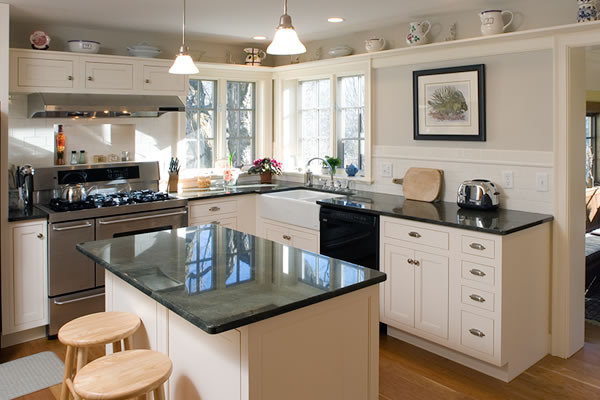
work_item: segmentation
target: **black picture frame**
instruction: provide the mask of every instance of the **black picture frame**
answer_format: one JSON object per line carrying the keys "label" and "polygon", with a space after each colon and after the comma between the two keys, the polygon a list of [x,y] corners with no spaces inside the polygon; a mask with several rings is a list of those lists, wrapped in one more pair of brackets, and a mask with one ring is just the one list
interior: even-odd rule
{"label": "black picture frame", "polygon": [[[413,71],[413,116],[414,140],[461,141],[486,141],[486,110],[485,87],[485,64],[476,64],[472,65]],[[435,87],[441,87],[445,84],[444,89],[453,84],[460,85],[461,89],[469,88],[466,100],[464,90],[453,90],[459,93],[467,109],[459,113],[455,112],[447,119],[441,120],[445,117],[444,113],[436,118],[432,112],[427,112],[428,102],[431,109],[431,104],[427,99],[427,92]],[[464,80],[458,81],[452,81],[460,77]],[[476,111],[472,109],[473,105],[477,107]],[[465,121],[461,125],[461,119]]]}

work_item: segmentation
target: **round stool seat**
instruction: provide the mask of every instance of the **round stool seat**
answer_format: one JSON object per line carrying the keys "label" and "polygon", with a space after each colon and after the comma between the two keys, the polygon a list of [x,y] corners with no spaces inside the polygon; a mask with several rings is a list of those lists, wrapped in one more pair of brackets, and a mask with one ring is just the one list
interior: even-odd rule
{"label": "round stool seat", "polygon": [[172,362],[167,356],[161,353],[149,350],[128,350],[103,357],[91,362],[81,369],[75,377],[73,384],[75,392],[85,400],[110,400],[125,399],[142,395],[151,392],[163,384],[170,376],[172,369]]}
{"label": "round stool seat", "polygon": [[121,340],[130,336],[139,328],[141,322],[138,316],[134,314],[126,312],[100,312],[83,316],[73,320],[62,326],[58,333],[59,341],[65,345],[77,347],[85,347],[95,345],[107,344]]}

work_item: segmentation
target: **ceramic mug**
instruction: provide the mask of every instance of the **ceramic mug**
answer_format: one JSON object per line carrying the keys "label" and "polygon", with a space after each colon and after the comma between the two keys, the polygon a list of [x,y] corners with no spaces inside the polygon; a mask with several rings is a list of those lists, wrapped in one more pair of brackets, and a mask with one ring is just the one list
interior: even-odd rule
{"label": "ceramic mug", "polygon": [[245,60],[245,64],[248,65],[252,65],[259,66],[263,63],[261,62],[266,58],[266,54],[263,50],[256,48],[245,48],[243,51],[247,53]]}
{"label": "ceramic mug", "polygon": [[[499,34],[504,32],[508,26],[512,23],[514,15],[511,11],[505,10],[488,10],[480,12],[481,28],[481,32],[483,36]],[[508,24],[504,24],[504,15],[509,15],[510,17]]]}
{"label": "ceramic mug", "polygon": [[411,46],[417,45],[421,45],[427,43],[427,35],[431,29],[431,25],[429,21],[424,21],[420,22],[411,22],[409,25],[409,32],[406,39],[407,44]]}

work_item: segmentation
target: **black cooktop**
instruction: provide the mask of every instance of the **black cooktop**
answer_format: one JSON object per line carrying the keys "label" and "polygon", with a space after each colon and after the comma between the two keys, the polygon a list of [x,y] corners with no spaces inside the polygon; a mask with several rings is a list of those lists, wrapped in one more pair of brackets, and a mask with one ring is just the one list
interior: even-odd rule
{"label": "black cooktop", "polygon": [[171,199],[167,193],[161,192],[157,192],[150,190],[142,190],[140,191],[125,192],[106,194],[95,194],[87,196],[86,200],[77,202],[69,202],[60,198],[54,198],[50,200],[49,208],[55,211],[60,212],[99,208],[133,204],[147,203],[167,200]]}

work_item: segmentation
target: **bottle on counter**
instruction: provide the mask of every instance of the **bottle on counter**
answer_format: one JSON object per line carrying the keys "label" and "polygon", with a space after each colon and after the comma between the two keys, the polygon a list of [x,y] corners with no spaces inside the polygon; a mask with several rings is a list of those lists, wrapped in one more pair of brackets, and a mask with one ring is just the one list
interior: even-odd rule
{"label": "bottle on counter", "polygon": [[80,150],[79,155],[79,159],[78,163],[81,164],[87,164],[87,155],[85,151],[86,150]]}
{"label": "bottle on counter", "polygon": [[63,125],[58,125],[58,132],[55,139],[56,155],[55,165],[66,165],[65,147],[66,143],[66,138],[63,132]]}
{"label": "bottle on counter", "polygon": [[78,158],[77,151],[73,150],[71,153],[71,165],[77,165],[78,163]]}

